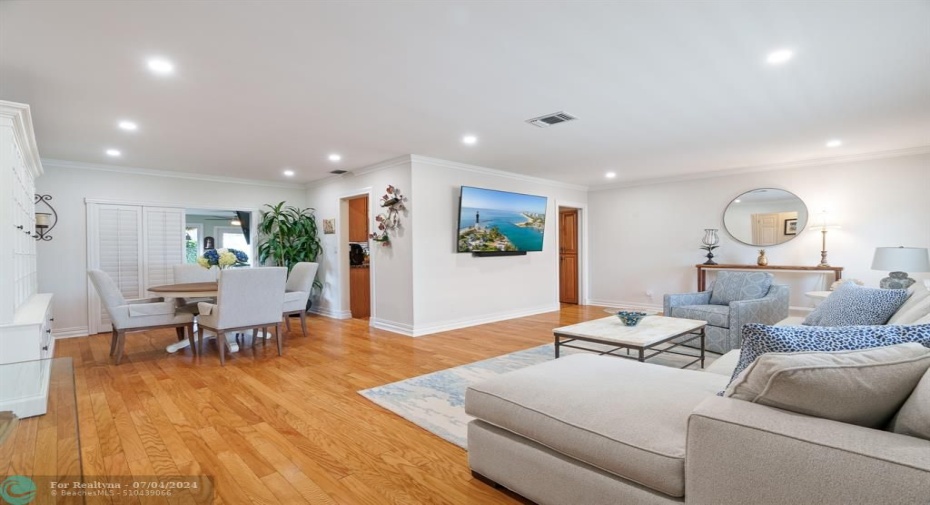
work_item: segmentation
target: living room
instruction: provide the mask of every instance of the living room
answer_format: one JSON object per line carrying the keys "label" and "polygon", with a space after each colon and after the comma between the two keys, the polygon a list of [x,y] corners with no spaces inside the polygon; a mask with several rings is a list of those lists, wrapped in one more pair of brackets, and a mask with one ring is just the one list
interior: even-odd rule
{"label": "living room", "polygon": [[[54,212],[52,238],[35,243],[36,291],[52,294],[54,358],[72,360],[80,474],[84,476],[209,475],[219,501],[510,503],[527,498],[473,478],[464,449],[359,392],[553,343],[553,329],[600,318],[621,309],[659,314],[666,294],[695,292],[695,265],[705,262],[705,229],[719,230],[713,259],[722,264],[755,265],[763,248],[770,266],[843,267],[842,276],[876,289],[889,270],[871,268],[877,247],[930,248],[930,179],[929,6],[921,1],[784,4],[774,2],[742,3],[516,2],[113,3],[80,0],[0,3],[0,100],[28,104],[40,168],[34,194],[52,196],[34,212]],[[247,255],[257,267],[260,212],[279,202],[313,210],[321,247],[309,311],[309,339],[297,328],[283,333],[284,356],[262,346],[230,354],[222,367],[216,346],[165,353],[177,339],[171,328],[129,334],[121,365],[106,355],[111,335],[88,271],[102,266],[95,249],[94,206],[249,211],[255,238]],[[546,217],[541,250],[493,257],[465,254],[455,247],[463,187],[545,197]],[[787,190],[803,202],[808,218],[785,244],[757,247],[734,238],[724,224],[725,209],[746,192],[768,188]],[[369,239],[365,264],[370,266],[370,317],[352,318],[347,201],[360,196],[368,199],[368,230],[376,233],[389,186],[407,198],[386,244]],[[578,210],[577,305],[560,303],[559,214],[559,208]],[[775,271],[775,283],[789,287],[789,315],[804,318],[821,302],[808,294],[829,291],[834,279],[828,271]],[[0,453],[0,474],[56,475],[11,454]],[[576,119],[540,128],[526,121],[560,111]],[[132,298],[152,297],[147,280]],[[927,272],[907,272],[921,284]]]}

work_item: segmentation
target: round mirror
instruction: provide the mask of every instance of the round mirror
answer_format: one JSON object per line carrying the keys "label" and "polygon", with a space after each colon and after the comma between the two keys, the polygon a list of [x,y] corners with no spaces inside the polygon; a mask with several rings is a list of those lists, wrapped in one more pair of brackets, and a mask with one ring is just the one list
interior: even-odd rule
{"label": "round mirror", "polygon": [[774,246],[791,240],[804,229],[808,221],[807,207],[801,199],[792,193],[781,189],[761,188],[745,192],[734,199],[727,207],[724,214],[724,225],[728,233],[735,239],[743,243],[754,246]]}

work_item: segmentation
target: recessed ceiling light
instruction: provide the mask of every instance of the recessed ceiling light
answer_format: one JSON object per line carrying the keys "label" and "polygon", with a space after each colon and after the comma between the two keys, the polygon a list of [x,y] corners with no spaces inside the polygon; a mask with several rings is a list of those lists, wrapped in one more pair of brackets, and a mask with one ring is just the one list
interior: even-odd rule
{"label": "recessed ceiling light", "polygon": [[465,144],[470,145],[474,145],[477,141],[478,140],[476,136],[472,135],[467,135],[462,138],[462,142]]}
{"label": "recessed ceiling light", "polygon": [[736,199],[735,198],[734,203],[740,203],[741,201],[740,199]]}
{"label": "recessed ceiling light", "polygon": [[768,64],[775,65],[779,65],[785,63],[793,58],[793,51],[786,49],[778,50],[769,53],[766,60]]}
{"label": "recessed ceiling light", "polygon": [[134,122],[130,121],[120,121],[118,125],[121,129],[129,131],[134,131],[138,129],[138,125]]}
{"label": "recessed ceiling light", "polygon": [[337,162],[341,160],[342,159],[341,155],[337,154],[330,154],[328,157],[329,160],[335,162]]}
{"label": "recessed ceiling light", "polygon": [[843,142],[841,140],[837,139],[832,139],[825,143],[826,147],[833,148],[842,146]]}
{"label": "recessed ceiling light", "polygon": [[161,58],[153,58],[148,60],[147,64],[149,69],[153,72],[159,75],[166,75],[174,73],[174,65],[169,61],[165,59]]}
{"label": "recessed ceiling light", "polygon": [[292,170],[284,170],[282,174],[288,177],[291,177],[295,175],[295,172]]}
{"label": "recessed ceiling light", "polygon": [[113,157],[117,157],[121,156],[121,152],[119,150],[115,149],[106,149],[106,154]]}
{"label": "recessed ceiling light", "polygon": [[606,178],[611,179],[616,177],[616,173],[614,172],[607,172],[605,175]]}

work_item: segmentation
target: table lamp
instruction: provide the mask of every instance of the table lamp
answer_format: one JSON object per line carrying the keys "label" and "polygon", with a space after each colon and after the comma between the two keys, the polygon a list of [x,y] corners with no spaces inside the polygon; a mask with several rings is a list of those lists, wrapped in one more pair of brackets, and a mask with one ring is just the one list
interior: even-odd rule
{"label": "table lamp", "polygon": [[915,272],[930,272],[930,256],[927,248],[902,247],[880,247],[876,248],[871,269],[876,270],[890,271],[889,276],[880,281],[880,287],[886,289],[905,289],[915,283],[914,279],[908,277],[906,271]]}
{"label": "table lamp", "polygon": [[822,241],[821,260],[818,267],[828,267],[830,266],[827,260],[826,239],[827,231],[831,229],[838,229],[841,227],[834,222],[835,218],[829,214],[826,210],[819,212],[815,222],[818,223],[811,229],[819,229],[822,234]]}

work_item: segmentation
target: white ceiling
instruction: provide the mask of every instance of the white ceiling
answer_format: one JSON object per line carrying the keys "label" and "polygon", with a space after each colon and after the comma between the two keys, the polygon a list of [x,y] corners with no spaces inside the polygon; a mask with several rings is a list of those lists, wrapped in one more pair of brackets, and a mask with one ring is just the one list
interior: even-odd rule
{"label": "white ceiling", "polygon": [[[282,169],[295,169],[299,183],[321,178],[334,168],[355,169],[404,154],[412,153],[590,186],[930,145],[930,1],[786,2],[462,2],[297,2],[13,1],[0,1],[0,98],[31,104],[42,158],[284,181]],[[564,109],[581,120],[541,130],[523,122],[529,118]],[[146,59],[157,54],[175,62],[176,75],[156,78],[146,69]],[[795,59],[780,68],[764,64],[766,53],[784,47],[795,49]],[[121,118],[137,121],[140,129],[132,134],[115,128]],[[466,132],[480,137],[477,146],[462,145]],[[117,160],[103,154],[106,148],[119,148],[124,154]],[[823,146],[832,137],[846,142],[835,150]],[[331,152],[343,154],[342,163],[326,161]],[[606,171],[618,172],[614,182],[603,178]]]}

